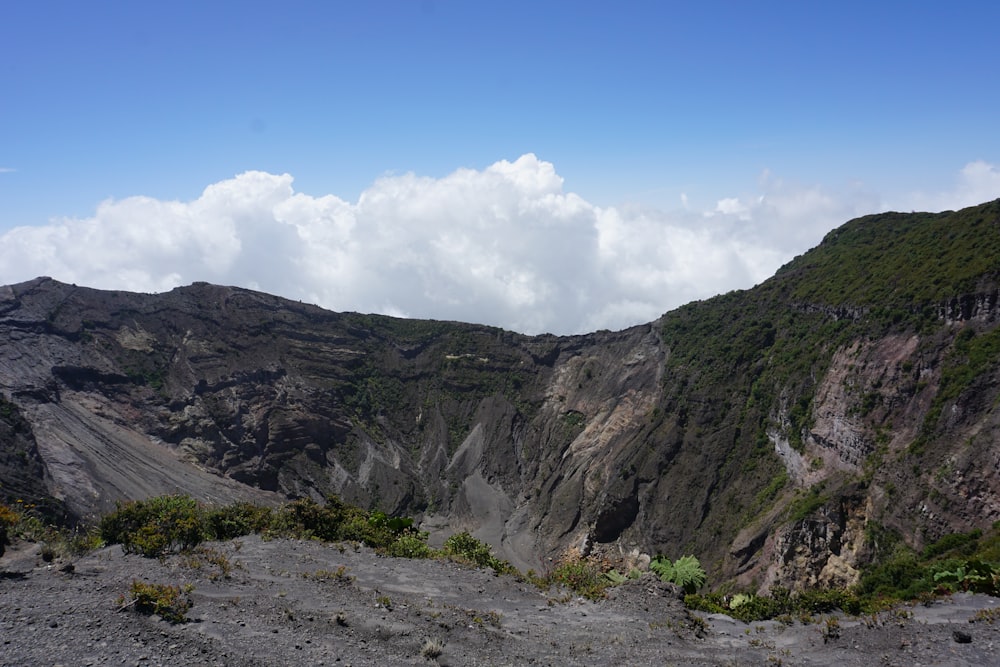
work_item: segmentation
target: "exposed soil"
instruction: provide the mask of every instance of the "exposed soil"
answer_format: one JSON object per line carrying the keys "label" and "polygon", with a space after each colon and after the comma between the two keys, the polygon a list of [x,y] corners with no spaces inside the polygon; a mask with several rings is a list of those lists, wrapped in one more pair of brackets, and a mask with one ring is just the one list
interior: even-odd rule
{"label": "exposed soil", "polygon": [[[994,622],[971,620],[979,610],[998,610],[1000,599],[962,594],[927,606],[917,605],[863,618],[839,617],[839,637],[823,615],[810,624],[742,623],[720,615],[691,614],[681,605],[674,587],[648,575],[610,590],[608,599],[592,603],[559,590],[541,591],[527,582],[450,562],[379,557],[367,548],[251,537],[208,545],[200,557],[173,556],[161,561],[123,554],[119,546],[107,548],[73,561],[45,562],[37,545],[14,545],[0,561],[0,665],[491,665],[836,665],[840,667],[883,665],[1000,665],[1000,610]],[[194,586],[187,623],[173,624],[122,606],[118,599],[135,579],[155,583]],[[216,562],[223,556],[232,566],[227,577]]]}

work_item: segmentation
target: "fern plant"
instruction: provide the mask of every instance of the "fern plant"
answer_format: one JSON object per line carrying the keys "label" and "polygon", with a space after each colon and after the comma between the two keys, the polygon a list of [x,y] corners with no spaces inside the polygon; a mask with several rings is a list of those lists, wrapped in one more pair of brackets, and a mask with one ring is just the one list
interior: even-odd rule
{"label": "fern plant", "polygon": [[666,558],[659,556],[651,561],[650,569],[660,577],[662,581],[674,583],[682,588],[688,594],[693,594],[707,582],[707,576],[698,559],[692,555],[685,555],[672,562]]}
{"label": "fern plant", "polygon": [[650,562],[650,570],[652,571],[660,577],[662,581],[669,582],[673,582],[674,572],[673,563],[668,559],[662,556],[658,556]]}

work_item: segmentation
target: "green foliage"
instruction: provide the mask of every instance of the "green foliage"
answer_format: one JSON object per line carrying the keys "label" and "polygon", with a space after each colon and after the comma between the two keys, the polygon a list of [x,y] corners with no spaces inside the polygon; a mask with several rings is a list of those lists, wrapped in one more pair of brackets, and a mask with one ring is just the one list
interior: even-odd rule
{"label": "green foliage", "polygon": [[[346,541],[359,542],[392,556],[424,559],[433,553],[426,543],[427,535],[412,528],[413,520],[407,517],[391,517],[380,511],[367,512],[331,496],[323,506],[310,499],[297,499],[276,510],[242,502],[215,508],[206,508],[188,496],[162,496],[145,500],[120,503],[115,511],[103,517],[100,523],[100,534],[108,544],[121,544],[126,552],[136,552],[148,557],[160,557],[175,551],[187,552],[206,539],[226,540],[254,533],[264,533],[329,542]],[[503,572],[513,567],[491,556],[488,546],[482,545],[488,556],[483,562],[475,562]]]}
{"label": "green foliage", "polygon": [[[892,331],[948,334],[939,318],[940,309],[957,297],[995,289],[1000,279],[995,260],[1000,252],[1000,201],[977,207],[943,214],[882,214],[852,221],[829,234],[821,246],[790,262],[772,278],[750,291],[730,293],[683,306],[663,316],[661,334],[666,350],[663,399],[657,418],[664,434],[685,446],[696,438],[707,463],[727,485],[719,485],[708,500],[714,508],[741,506],[743,512],[712,511],[712,536],[694,536],[693,549],[706,548],[710,539],[735,534],[788,489],[777,477],[783,467],[767,437],[774,432],[801,451],[812,424],[816,388],[836,353],[859,341],[876,339]],[[931,435],[917,442],[917,450],[937,434],[947,401],[978,391],[978,383],[1000,364],[1000,329],[963,334],[953,355],[942,366],[942,388],[923,430]],[[882,393],[859,385],[854,404],[874,429],[890,407]],[[796,520],[806,517],[824,501],[820,494],[811,494],[797,501],[791,513]],[[917,384],[911,359],[907,375]]]}
{"label": "green foliage", "polygon": [[136,552],[148,557],[160,557],[172,551],[191,549],[209,536],[203,509],[194,499],[186,495],[156,496],[146,500],[118,503],[116,511],[104,516],[100,523],[101,539],[110,544],[120,544],[127,553]]}
{"label": "green foliage", "polygon": [[803,591],[795,594],[781,587],[776,587],[767,595],[735,594],[731,598],[720,593],[711,593],[703,595],[691,594],[685,596],[684,601],[688,608],[711,613],[723,613],[745,622],[761,621],[781,617],[809,618],[813,615],[833,612],[839,610],[852,615],[857,615],[870,608],[867,602],[854,592],[841,589],[816,589]]}
{"label": "green foliage", "polygon": [[154,614],[171,623],[182,623],[188,621],[186,614],[193,604],[187,594],[193,589],[189,587],[182,590],[179,586],[147,583],[134,579],[129,589],[127,598],[124,594],[119,597],[119,610],[134,608],[137,612],[149,615]]}
{"label": "green foliage", "polygon": [[800,613],[819,614],[832,612],[836,610],[840,610],[848,614],[857,615],[867,608],[865,601],[854,592],[842,589],[821,588],[804,590],[795,597],[795,609]]}
{"label": "green foliage", "polygon": [[364,514],[359,508],[349,508],[333,498],[329,499],[326,505],[320,505],[310,498],[303,498],[291,502],[281,507],[272,528],[278,532],[305,539],[315,539],[323,541],[336,541],[345,539],[345,525],[352,517],[352,509],[354,514]]}
{"label": "green foliage", "polygon": [[995,525],[986,533],[978,529],[965,533],[949,534],[926,546],[919,554],[908,548],[895,535],[880,533],[875,536],[876,547],[880,542],[884,545],[881,556],[863,572],[856,592],[863,597],[897,600],[910,600],[933,594],[969,590],[997,595],[1000,581],[1000,527]]}
{"label": "green foliage", "polygon": [[829,500],[827,496],[823,494],[824,485],[821,483],[808,488],[810,489],[803,495],[796,497],[789,507],[788,513],[789,521],[794,522],[798,522],[804,520],[815,512]]}
{"label": "green foliage", "polygon": [[1000,203],[994,202],[956,212],[906,214],[889,212],[856,219],[830,232],[820,245],[782,268],[777,275],[794,279],[793,299],[803,302],[876,307],[885,321],[904,321],[922,313],[913,306],[940,303],[957,295],[972,293],[981,277],[996,272],[995,258],[1000,254],[1000,239],[995,222],[1000,216]]}
{"label": "green foliage", "polygon": [[930,559],[951,552],[959,552],[965,555],[970,555],[975,552],[982,534],[981,530],[976,529],[968,533],[954,533],[946,535],[935,542],[926,546],[923,550],[921,555],[923,559]]}
{"label": "green foliage", "polygon": [[743,605],[753,601],[754,597],[753,595],[743,594],[737,594],[733,595],[729,603],[729,607],[732,609],[736,609]]}
{"label": "green foliage", "polygon": [[627,581],[629,577],[620,573],[616,570],[611,570],[601,574],[611,585],[619,585]]}
{"label": "green foliage", "polygon": [[500,559],[493,555],[491,547],[487,544],[475,538],[467,532],[462,532],[450,536],[443,545],[444,554],[476,565],[480,567],[489,567],[499,574],[517,572],[515,568],[508,562]]}
{"label": "green foliage", "polygon": [[562,585],[579,595],[588,599],[595,600],[605,597],[605,589],[613,583],[602,573],[600,565],[585,558],[571,557],[559,561],[543,580],[545,587],[556,585]]}
{"label": "green foliage", "polygon": [[80,526],[71,528],[61,527],[47,522],[45,513],[39,512],[39,508],[19,500],[12,506],[0,504],[0,555],[3,555],[5,545],[16,539],[42,544],[42,553],[50,557],[61,557],[78,556],[89,552],[103,545],[99,532],[92,527]]}
{"label": "green foliage", "polygon": [[939,389],[925,417],[921,434],[911,448],[911,452],[919,453],[935,430],[945,407],[956,401],[973,386],[975,382],[1000,365],[1000,328],[995,328],[979,336],[973,326],[967,326],[955,337],[952,349],[942,365]]}
{"label": "green foliage", "polygon": [[984,562],[977,559],[971,559],[958,565],[952,570],[941,570],[934,573],[934,581],[941,585],[945,585],[952,591],[960,590],[991,595],[1000,595],[1000,566]]}
{"label": "green foliage", "polygon": [[698,559],[692,555],[687,555],[679,558],[672,563],[668,558],[658,556],[650,562],[650,569],[660,577],[662,581],[674,583],[682,588],[688,594],[694,593],[706,583],[707,576]]}
{"label": "green foliage", "polygon": [[394,557],[409,558],[429,558],[433,552],[427,544],[425,533],[407,532],[397,537],[385,550],[387,554]]}
{"label": "green foliage", "polygon": [[16,525],[20,519],[20,513],[5,504],[0,504],[0,527],[6,528],[10,528]]}
{"label": "green foliage", "polygon": [[662,556],[658,556],[650,561],[650,570],[659,576],[664,581],[673,582],[674,574],[674,569],[672,561]]}
{"label": "green foliage", "polygon": [[869,597],[880,597],[903,600],[910,600],[934,590],[933,570],[926,564],[921,562],[916,555],[907,550],[899,550],[889,558],[869,568],[863,574],[857,590],[861,595]]}
{"label": "green foliage", "polygon": [[383,512],[376,510],[370,513],[369,522],[373,527],[380,528],[385,528],[396,534],[400,534],[412,528],[413,523],[413,519],[409,517],[390,517]]}
{"label": "green foliage", "polygon": [[242,536],[263,532],[274,523],[274,513],[271,508],[246,502],[236,502],[231,504],[220,507],[207,509],[205,518],[208,530],[212,537],[219,540],[226,540]]}
{"label": "green foliage", "polygon": [[426,540],[426,536],[412,530],[412,518],[390,517],[380,511],[369,513],[362,509],[342,502],[332,495],[323,506],[310,499],[300,499],[286,505],[279,510],[276,524],[277,532],[307,539],[316,539],[329,542],[342,541],[353,541],[389,553],[413,553],[417,557],[425,557],[429,552],[416,544]]}

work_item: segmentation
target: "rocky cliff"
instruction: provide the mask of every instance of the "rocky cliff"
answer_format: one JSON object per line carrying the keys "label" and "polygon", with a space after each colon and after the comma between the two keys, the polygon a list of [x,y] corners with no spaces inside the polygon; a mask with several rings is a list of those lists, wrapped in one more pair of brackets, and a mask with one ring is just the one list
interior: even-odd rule
{"label": "rocky cliff", "polygon": [[850,221],[762,285],[680,308],[645,326],[573,337],[525,336],[485,326],[338,313],[242,289],[196,284],[156,296],[91,290],[42,278],[0,289],[0,495],[42,503],[80,519],[108,510],[118,499],[181,491],[211,501],[338,495],[349,501],[417,517],[431,533],[469,529],[525,568],[568,548],[698,554],[716,581],[734,580],[746,587],[850,583],[862,564],[877,556],[887,534],[916,546],[950,532],[988,527],[1000,517],[1000,446],[997,401],[1000,396],[1000,201],[942,214],[883,214]]}

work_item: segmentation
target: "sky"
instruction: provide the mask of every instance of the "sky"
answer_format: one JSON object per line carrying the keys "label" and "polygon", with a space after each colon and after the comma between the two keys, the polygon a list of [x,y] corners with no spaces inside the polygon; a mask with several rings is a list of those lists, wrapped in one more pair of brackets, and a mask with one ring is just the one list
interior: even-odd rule
{"label": "sky", "polygon": [[874,212],[955,209],[1000,198],[1000,55],[995,36],[1000,4],[984,1],[775,2],[369,0],[153,2],[10,0],[0,17],[0,285],[44,275],[94,288],[157,292],[200,281],[252,288],[337,310],[484,323],[526,333],[578,333],[643,324],[684,303],[760,283],[848,219]]}

